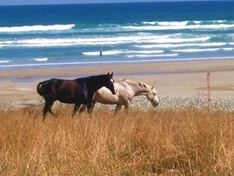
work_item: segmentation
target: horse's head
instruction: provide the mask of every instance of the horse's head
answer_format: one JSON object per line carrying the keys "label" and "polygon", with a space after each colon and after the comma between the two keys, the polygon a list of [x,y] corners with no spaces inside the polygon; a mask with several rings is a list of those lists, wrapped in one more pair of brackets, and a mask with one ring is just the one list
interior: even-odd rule
{"label": "horse's head", "polygon": [[114,85],[113,72],[110,74],[109,71],[107,75],[108,79],[105,86],[106,87],[113,93],[111,94],[116,94],[116,91]]}
{"label": "horse's head", "polygon": [[149,90],[146,96],[147,98],[155,108],[156,107],[159,105],[159,100],[157,96],[157,92],[154,86],[152,86]]}

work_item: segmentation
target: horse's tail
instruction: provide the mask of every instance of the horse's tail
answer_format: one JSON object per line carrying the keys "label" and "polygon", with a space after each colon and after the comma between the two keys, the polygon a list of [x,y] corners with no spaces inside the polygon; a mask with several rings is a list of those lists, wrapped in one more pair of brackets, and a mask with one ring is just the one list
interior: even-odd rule
{"label": "horse's tail", "polygon": [[37,91],[39,95],[44,96],[43,89],[42,85],[43,87],[43,82],[39,82],[41,83],[38,83],[37,87]]}

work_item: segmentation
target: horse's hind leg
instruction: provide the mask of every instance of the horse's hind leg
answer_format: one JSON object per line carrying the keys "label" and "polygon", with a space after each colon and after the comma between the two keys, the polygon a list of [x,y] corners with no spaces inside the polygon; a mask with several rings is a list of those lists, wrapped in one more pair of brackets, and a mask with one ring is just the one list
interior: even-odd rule
{"label": "horse's hind leg", "polygon": [[51,109],[52,106],[54,102],[53,100],[45,100],[45,105],[43,109],[43,120],[45,120],[47,112],[48,112],[54,116],[54,114]]}
{"label": "horse's hind leg", "polygon": [[48,112],[49,106],[47,102],[46,102],[42,111],[43,115],[43,120],[45,120],[47,112]]}

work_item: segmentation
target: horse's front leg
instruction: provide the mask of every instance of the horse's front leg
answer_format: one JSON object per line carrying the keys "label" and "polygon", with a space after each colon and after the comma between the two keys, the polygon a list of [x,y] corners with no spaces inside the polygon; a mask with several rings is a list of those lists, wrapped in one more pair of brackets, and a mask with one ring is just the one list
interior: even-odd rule
{"label": "horse's front leg", "polygon": [[129,104],[126,104],[125,107],[125,111],[127,115],[129,111]]}
{"label": "horse's front leg", "polygon": [[80,103],[76,103],[73,110],[72,116],[73,118],[76,114],[81,104]]}
{"label": "horse's front leg", "polygon": [[87,110],[89,114],[92,114],[94,109],[94,107],[96,103],[96,101],[92,101],[91,103],[87,105]]}
{"label": "horse's front leg", "polygon": [[118,114],[120,110],[122,105],[118,104],[117,103],[115,110],[115,115],[117,115]]}
{"label": "horse's front leg", "polygon": [[87,110],[88,114],[91,114],[92,113],[93,105],[92,101],[90,102],[88,102],[86,106],[87,106]]}
{"label": "horse's front leg", "polygon": [[79,111],[80,114],[84,112],[85,110],[86,112],[86,105],[84,104],[83,103]]}

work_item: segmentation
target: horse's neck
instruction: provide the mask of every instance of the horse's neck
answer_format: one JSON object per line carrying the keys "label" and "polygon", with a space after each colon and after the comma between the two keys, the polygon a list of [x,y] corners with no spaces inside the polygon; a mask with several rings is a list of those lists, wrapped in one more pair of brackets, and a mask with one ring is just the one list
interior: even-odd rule
{"label": "horse's neck", "polygon": [[135,95],[133,96],[145,95],[149,92],[148,91],[147,87],[142,86],[144,85],[140,85],[137,83],[132,84],[134,83],[132,83],[128,85],[132,86],[131,87]]}
{"label": "horse's neck", "polygon": [[91,89],[95,92],[99,89],[104,86],[104,85],[100,79],[102,78],[96,77],[90,77],[89,79],[88,77],[86,84],[87,82],[88,87]]}

